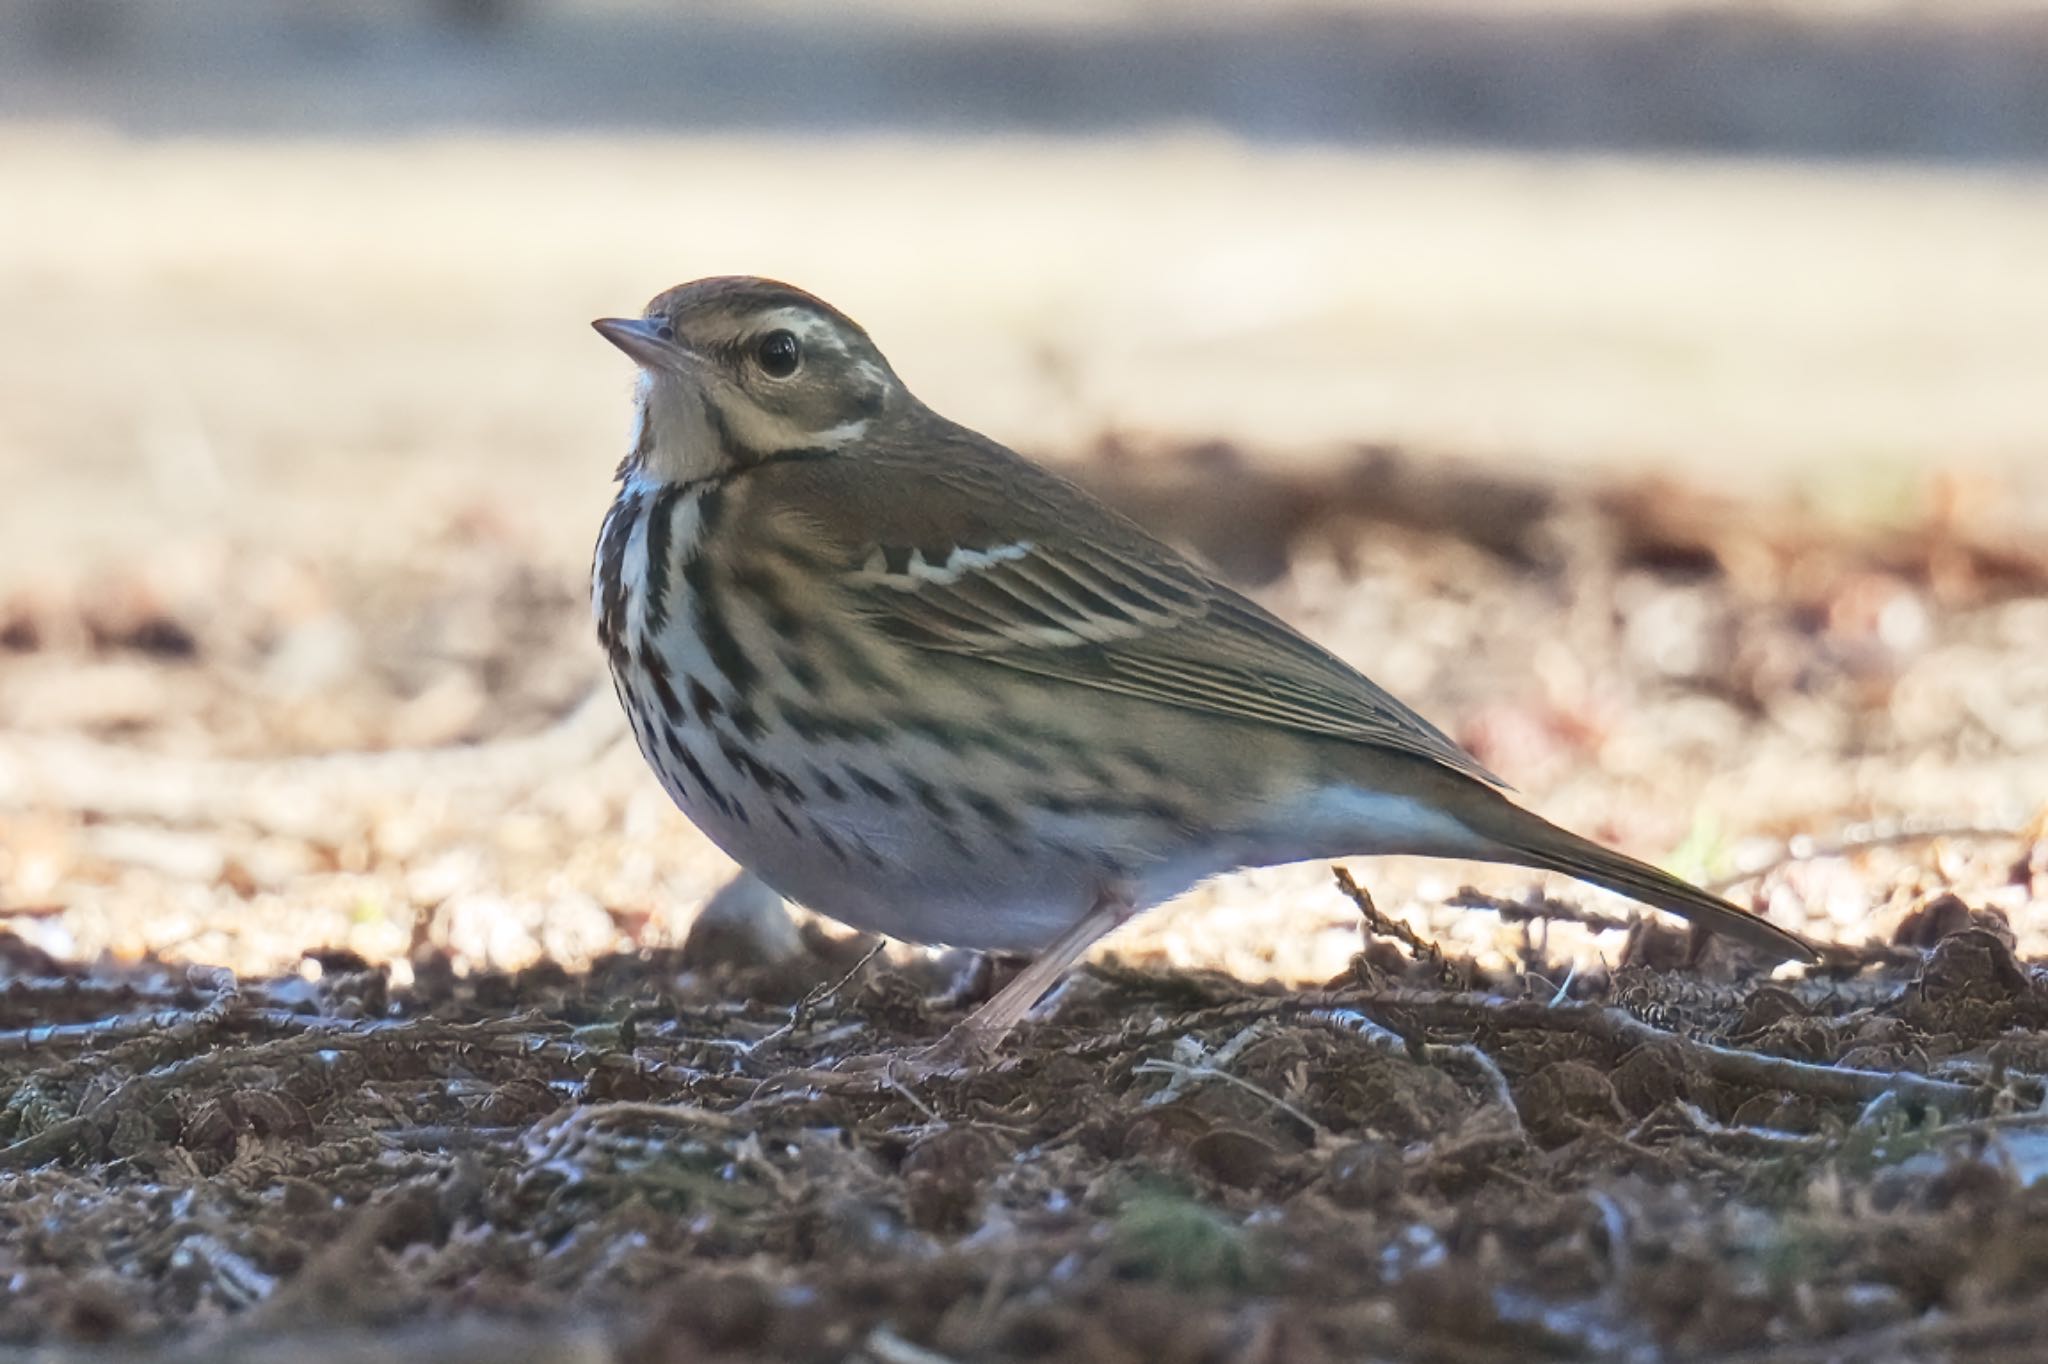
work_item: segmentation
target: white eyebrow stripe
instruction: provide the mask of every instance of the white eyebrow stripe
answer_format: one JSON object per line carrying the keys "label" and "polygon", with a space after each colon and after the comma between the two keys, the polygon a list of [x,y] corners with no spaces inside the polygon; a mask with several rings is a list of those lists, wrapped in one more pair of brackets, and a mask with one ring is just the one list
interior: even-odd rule
{"label": "white eyebrow stripe", "polygon": [[762,334],[777,329],[788,330],[796,334],[803,343],[829,342],[832,348],[842,354],[848,353],[838,328],[827,319],[810,310],[794,307],[787,307],[768,314],[762,319]]}

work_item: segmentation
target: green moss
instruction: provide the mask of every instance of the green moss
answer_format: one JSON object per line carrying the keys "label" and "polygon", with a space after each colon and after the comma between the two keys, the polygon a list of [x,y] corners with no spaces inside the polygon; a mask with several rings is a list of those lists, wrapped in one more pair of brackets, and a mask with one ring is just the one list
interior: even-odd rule
{"label": "green moss", "polygon": [[1155,1187],[1136,1191],[1122,1204],[1112,1224],[1112,1248],[1120,1267],[1136,1277],[1154,1279],[1185,1289],[1245,1289],[1263,1277],[1261,1258],[1240,1225],[1225,1214],[1174,1191]]}

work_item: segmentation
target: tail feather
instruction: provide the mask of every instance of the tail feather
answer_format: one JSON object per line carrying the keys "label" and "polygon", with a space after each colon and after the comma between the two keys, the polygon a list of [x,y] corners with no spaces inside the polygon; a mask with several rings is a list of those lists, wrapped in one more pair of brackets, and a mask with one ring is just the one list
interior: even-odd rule
{"label": "tail feather", "polygon": [[1819,954],[1807,940],[1660,869],[1586,839],[1502,800],[1498,809],[1513,816],[1486,821],[1494,827],[1479,831],[1498,847],[1497,860],[1558,872],[1614,891],[1778,958],[1814,962]]}

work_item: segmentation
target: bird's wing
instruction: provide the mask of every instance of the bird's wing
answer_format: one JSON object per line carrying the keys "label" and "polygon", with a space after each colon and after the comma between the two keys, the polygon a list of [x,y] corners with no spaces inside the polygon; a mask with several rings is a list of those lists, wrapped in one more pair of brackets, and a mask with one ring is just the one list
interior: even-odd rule
{"label": "bird's wing", "polygon": [[[977,659],[1054,681],[1412,754],[1497,786],[1505,785],[1442,732],[1356,670],[1084,492],[998,446],[974,449],[978,461],[922,468],[920,479],[891,478],[896,496],[877,496],[871,479],[857,494],[860,516],[832,515],[837,527],[861,526],[841,561],[840,581],[875,626],[905,646]],[[1006,459],[991,478],[987,460]]]}

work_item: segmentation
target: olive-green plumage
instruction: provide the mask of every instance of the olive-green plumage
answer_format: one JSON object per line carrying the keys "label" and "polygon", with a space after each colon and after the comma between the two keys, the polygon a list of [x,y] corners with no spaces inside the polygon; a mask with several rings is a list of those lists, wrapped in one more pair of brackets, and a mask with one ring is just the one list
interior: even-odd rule
{"label": "olive-green plumage", "polygon": [[685,812],[762,879],[832,916],[910,939],[1051,952],[1058,966],[1123,917],[1232,867],[1355,853],[1403,852],[1507,862],[1566,873],[1672,912],[1778,958],[1812,958],[1804,940],[1655,868],[1565,831],[1509,800],[1497,779],[1429,722],[1350,666],[1071,483],[923,406],[857,324],[806,293],[764,280],[719,279],[683,286],[656,299],[643,318],[597,324],[643,366],[638,428],[594,567],[593,598],[619,689],[645,753]]}

